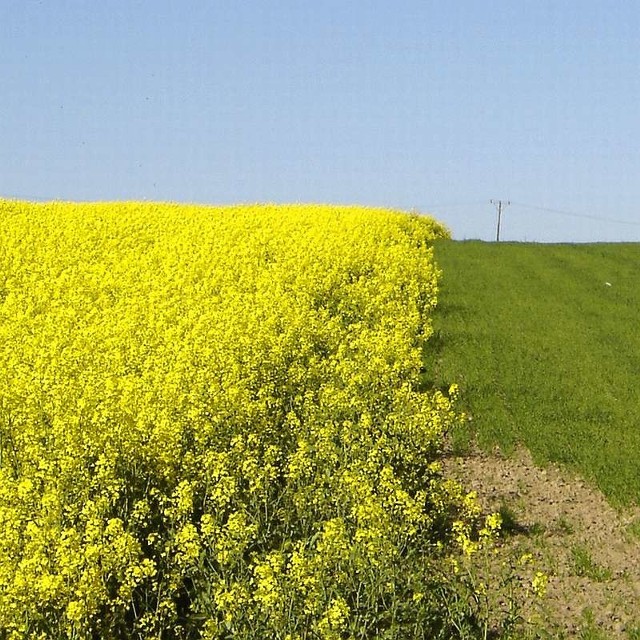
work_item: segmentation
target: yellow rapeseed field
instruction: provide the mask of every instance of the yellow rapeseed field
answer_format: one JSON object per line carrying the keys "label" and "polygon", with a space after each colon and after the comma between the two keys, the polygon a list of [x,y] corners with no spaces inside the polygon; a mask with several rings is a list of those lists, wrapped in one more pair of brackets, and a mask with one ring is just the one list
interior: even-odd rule
{"label": "yellow rapeseed field", "polygon": [[443,435],[457,419],[450,394],[419,390],[421,359],[436,299],[438,274],[429,243],[448,232],[432,219],[385,210],[312,205],[215,207],[143,203],[71,204],[0,200],[0,638],[295,638],[416,637],[447,626],[438,616],[437,589],[428,589],[434,561],[456,548],[471,553],[497,523],[478,524],[478,507],[456,484],[442,478],[438,461]]}

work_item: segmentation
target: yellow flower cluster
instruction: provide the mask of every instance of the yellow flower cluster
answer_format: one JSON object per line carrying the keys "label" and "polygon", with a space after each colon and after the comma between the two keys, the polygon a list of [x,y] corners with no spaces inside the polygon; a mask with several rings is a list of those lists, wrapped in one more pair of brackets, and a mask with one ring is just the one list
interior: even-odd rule
{"label": "yellow flower cluster", "polygon": [[391,211],[314,205],[213,207],[141,203],[83,204],[0,201],[0,626],[6,637],[137,638],[302,637],[311,628],[318,638],[340,638],[356,625],[378,629],[388,600],[417,561],[452,543],[468,549],[478,509],[460,490],[441,478],[437,461],[443,434],[457,418],[449,396],[417,388],[423,348],[431,332],[430,313],[436,302],[438,274],[429,245],[447,231],[431,219]]}

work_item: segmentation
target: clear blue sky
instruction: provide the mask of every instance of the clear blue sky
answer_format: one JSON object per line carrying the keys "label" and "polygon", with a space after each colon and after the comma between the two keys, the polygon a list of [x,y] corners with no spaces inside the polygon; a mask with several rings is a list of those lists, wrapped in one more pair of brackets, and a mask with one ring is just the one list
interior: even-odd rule
{"label": "clear blue sky", "polygon": [[496,217],[489,198],[512,200],[503,217],[502,239],[550,241],[640,240],[640,3],[635,0],[502,0],[498,1],[362,0],[183,1],[155,0],[1,0],[0,17],[0,194],[27,198],[85,200],[145,199],[218,203],[255,202],[309,202],[354,203],[430,211],[450,226],[456,238],[494,238]]}

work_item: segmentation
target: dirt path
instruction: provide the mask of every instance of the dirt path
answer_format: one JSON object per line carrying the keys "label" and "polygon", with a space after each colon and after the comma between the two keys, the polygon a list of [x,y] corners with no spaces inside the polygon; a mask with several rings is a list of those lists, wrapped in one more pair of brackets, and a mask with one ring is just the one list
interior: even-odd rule
{"label": "dirt path", "polygon": [[503,556],[529,553],[533,554],[535,567],[549,576],[547,595],[542,605],[542,622],[553,638],[626,638],[640,640],[640,509],[621,514],[610,506],[601,493],[582,480],[554,466],[543,468],[537,467],[526,450],[520,450],[510,458],[477,452],[461,457],[448,457],[445,463],[445,473],[457,478],[470,490],[476,491],[483,508],[489,511],[503,511],[505,531],[499,554]]}

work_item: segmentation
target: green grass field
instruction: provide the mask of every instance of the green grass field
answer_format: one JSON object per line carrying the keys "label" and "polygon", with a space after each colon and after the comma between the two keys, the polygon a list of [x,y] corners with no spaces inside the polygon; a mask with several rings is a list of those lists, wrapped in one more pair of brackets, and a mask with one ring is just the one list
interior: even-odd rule
{"label": "green grass field", "polygon": [[[614,505],[640,502],[640,244],[543,245],[537,244],[440,241],[435,245],[436,259],[443,272],[434,336],[427,360],[425,381],[441,385],[459,382],[464,404],[472,419],[468,424],[482,447],[498,445],[508,453],[517,443],[529,448],[537,462],[555,461],[569,466],[596,483]],[[467,434],[457,434],[456,441],[460,446]]]}

